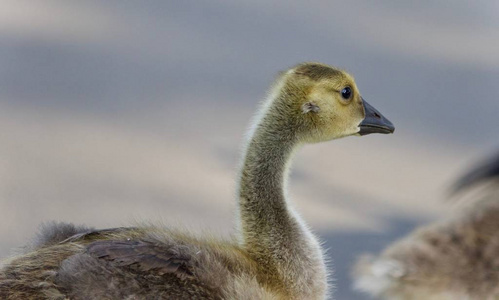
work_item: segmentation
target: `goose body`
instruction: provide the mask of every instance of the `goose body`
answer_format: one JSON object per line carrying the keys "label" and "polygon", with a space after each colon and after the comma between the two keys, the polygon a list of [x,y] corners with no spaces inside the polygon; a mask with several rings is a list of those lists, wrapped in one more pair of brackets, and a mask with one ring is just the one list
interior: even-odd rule
{"label": "goose body", "polygon": [[373,133],[391,133],[394,129],[392,124],[362,99],[352,77],[344,71],[319,63],[303,63],[283,72],[275,82],[252,127],[239,178],[238,221],[239,229],[234,238],[224,240],[161,227],[145,226],[99,230],[59,223],[55,223],[42,228],[38,241],[24,252],[5,261],[0,272],[0,299],[6,299],[275,299],[324,299],[328,292],[327,272],[320,244],[302,220],[288,205],[285,183],[292,155],[301,144],[326,141],[346,136]]}
{"label": "goose body", "polygon": [[471,207],[445,220],[419,228],[404,238],[391,245],[378,256],[363,256],[357,263],[354,269],[355,287],[377,298],[388,299],[481,299],[486,300],[499,299],[499,154],[471,170],[456,183],[455,190],[460,192],[482,183],[488,183],[488,187],[481,192],[478,198],[473,200]]}

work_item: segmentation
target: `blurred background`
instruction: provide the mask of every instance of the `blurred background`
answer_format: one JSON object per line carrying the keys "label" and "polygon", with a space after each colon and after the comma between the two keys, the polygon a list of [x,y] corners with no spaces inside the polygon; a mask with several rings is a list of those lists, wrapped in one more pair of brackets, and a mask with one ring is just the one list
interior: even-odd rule
{"label": "blurred background", "polygon": [[41,222],[55,220],[102,227],[126,226],[138,220],[149,220],[171,224],[182,223],[195,230],[209,230],[225,235],[232,231],[238,161],[245,132],[252,115],[277,72],[304,61],[319,61],[344,68],[354,75],[364,98],[397,125],[395,135],[352,138],[305,147],[296,158],[289,187],[294,204],[324,241],[335,273],[336,299],[366,299],[351,289],[349,267],[359,253],[377,251],[417,226],[448,215],[453,206],[445,200],[447,188],[459,174],[480,157],[499,148],[499,5],[497,1],[394,1],[222,1],[35,1],[13,0],[0,3],[0,257],[6,257],[29,240]]}

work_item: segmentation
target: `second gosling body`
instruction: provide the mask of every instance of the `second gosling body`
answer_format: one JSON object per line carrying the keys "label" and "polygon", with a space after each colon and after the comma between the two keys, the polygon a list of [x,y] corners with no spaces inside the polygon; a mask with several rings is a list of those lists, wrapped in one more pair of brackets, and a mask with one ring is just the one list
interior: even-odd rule
{"label": "second gosling body", "polygon": [[[486,160],[461,177],[454,186],[455,192],[468,192],[469,196],[465,200],[471,202],[460,213],[417,229],[407,236],[389,246],[379,256],[367,255],[359,259],[354,269],[355,287],[376,298],[393,300],[397,299],[460,300],[476,299],[485,300],[499,299],[499,154]],[[485,184],[482,190],[470,190],[480,184]]]}

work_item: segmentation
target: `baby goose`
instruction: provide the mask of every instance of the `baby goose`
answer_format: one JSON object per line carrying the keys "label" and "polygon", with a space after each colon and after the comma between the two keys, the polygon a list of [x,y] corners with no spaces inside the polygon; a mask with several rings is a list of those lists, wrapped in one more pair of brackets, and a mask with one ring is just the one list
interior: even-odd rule
{"label": "baby goose", "polygon": [[366,292],[375,297],[387,299],[499,299],[499,154],[476,167],[458,180],[454,187],[457,193],[481,183],[490,183],[487,189],[482,190],[479,198],[474,200],[472,208],[464,211],[459,215],[421,228],[399,241],[391,245],[377,258],[365,256],[358,261],[354,271],[355,287]]}
{"label": "baby goose", "polygon": [[251,299],[324,299],[327,294],[327,273],[320,244],[299,216],[287,204],[285,182],[293,153],[302,144],[326,141],[351,135],[363,135],[373,133],[393,133],[394,126],[362,98],[352,76],[343,71],[318,63],[303,63],[282,73],[273,86],[267,100],[263,104],[251,130],[239,179],[239,226],[238,239],[224,241],[211,238],[200,238],[181,231],[151,226],[97,230],[77,228],[69,224],[58,224],[45,228],[41,235],[42,241],[25,253],[9,259],[0,272],[0,299],[37,299],[44,297],[59,299]]}

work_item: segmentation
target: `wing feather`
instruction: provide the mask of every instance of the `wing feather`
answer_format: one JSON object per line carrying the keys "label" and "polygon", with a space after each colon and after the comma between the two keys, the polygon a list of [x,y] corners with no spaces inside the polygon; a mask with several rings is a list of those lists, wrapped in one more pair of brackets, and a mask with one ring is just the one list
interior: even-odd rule
{"label": "wing feather", "polygon": [[191,255],[184,251],[163,245],[157,245],[153,243],[139,240],[128,240],[124,241],[110,240],[102,240],[91,243],[87,247],[87,253],[99,259],[103,259],[110,262],[115,265],[120,267],[129,266],[145,272],[154,271],[161,275],[168,274],[174,274],[183,279],[193,277],[193,264]]}

